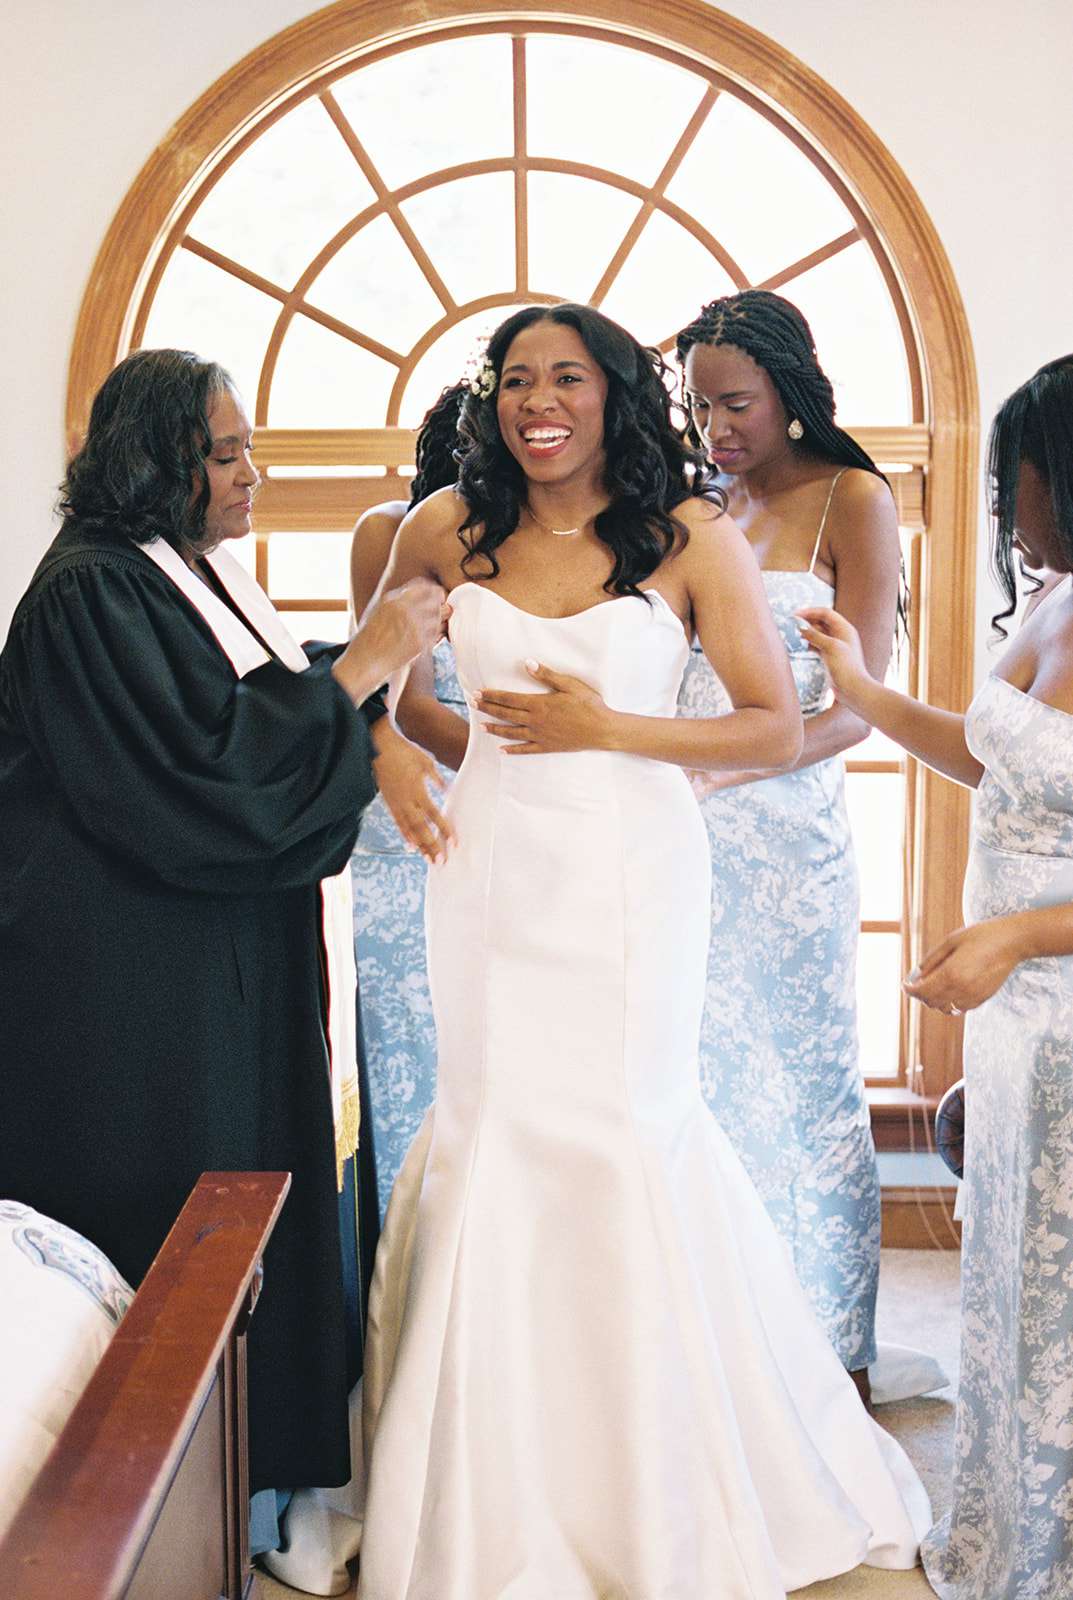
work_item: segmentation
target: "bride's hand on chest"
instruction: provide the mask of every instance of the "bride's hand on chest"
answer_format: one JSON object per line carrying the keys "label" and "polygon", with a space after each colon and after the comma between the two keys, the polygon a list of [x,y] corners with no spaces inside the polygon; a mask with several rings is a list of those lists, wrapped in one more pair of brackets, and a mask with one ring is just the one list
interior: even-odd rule
{"label": "bride's hand on chest", "polygon": [[531,694],[485,689],[477,698],[477,710],[483,716],[485,730],[504,741],[504,754],[554,753],[609,748],[608,740],[613,714],[597,691],[577,678],[558,673],[533,661],[526,661],[526,667],[535,682],[545,686],[543,691]]}

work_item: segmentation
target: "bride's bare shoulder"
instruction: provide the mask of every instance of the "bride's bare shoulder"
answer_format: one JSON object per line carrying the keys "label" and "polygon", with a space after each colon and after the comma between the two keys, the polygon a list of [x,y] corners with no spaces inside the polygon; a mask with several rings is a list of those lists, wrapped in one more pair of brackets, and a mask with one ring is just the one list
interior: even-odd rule
{"label": "bride's bare shoulder", "polygon": [[439,561],[456,557],[459,552],[459,533],[468,516],[467,504],[454,487],[447,487],[434,492],[422,500],[407,513],[399,529],[398,540],[400,547],[412,552],[418,551],[427,558]]}
{"label": "bride's bare shoulder", "polygon": [[674,510],[674,517],[686,528],[688,539],[678,558],[686,568],[704,566],[716,561],[725,562],[729,556],[751,555],[747,540],[719,500],[698,495],[681,502]]}
{"label": "bride's bare shoulder", "polygon": [[438,489],[423,499],[407,513],[402,526],[409,530],[414,530],[426,537],[437,537],[447,533],[456,534],[468,516],[467,504],[454,486]]}

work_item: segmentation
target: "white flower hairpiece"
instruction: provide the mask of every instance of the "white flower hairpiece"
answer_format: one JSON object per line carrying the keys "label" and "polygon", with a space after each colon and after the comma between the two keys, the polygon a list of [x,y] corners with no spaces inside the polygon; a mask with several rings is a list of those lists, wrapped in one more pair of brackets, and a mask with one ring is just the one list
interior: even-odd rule
{"label": "white flower hairpiece", "polygon": [[493,364],[485,353],[468,373],[466,379],[471,394],[477,399],[486,400],[495,393],[498,381],[497,373]]}

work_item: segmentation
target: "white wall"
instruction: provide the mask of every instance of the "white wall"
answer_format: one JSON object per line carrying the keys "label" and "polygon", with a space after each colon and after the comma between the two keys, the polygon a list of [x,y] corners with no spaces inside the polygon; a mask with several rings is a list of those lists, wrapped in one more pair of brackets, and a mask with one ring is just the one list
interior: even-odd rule
{"label": "white wall", "polygon": [[[1073,109],[1068,90],[1068,65],[1073,56],[1073,5],[1064,0],[862,0],[737,0],[726,9],[772,37],[820,74],[870,122],[915,185],[943,239],[963,294],[975,344],[985,422],[1001,399],[1043,361],[1073,347],[1073,188],[1067,180]],[[252,48],[313,9],[302,0],[189,0],[165,9],[148,0],[5,0],[5,59],[0,87],[0,147],[5,153],[2,237],[6,291],[0,304],[0,341],[7,378],[0,404],[0,475],[6,498],[0,584],[0,631],[51,535],[50,509],[63,463],[63,412],[67,360],[82,291],[104,232],[140,167],[170,126],[212,82]],[[993,609],[991,592],[981,583],[980,619]],[[986,622],[977,626],[981,666]]]}

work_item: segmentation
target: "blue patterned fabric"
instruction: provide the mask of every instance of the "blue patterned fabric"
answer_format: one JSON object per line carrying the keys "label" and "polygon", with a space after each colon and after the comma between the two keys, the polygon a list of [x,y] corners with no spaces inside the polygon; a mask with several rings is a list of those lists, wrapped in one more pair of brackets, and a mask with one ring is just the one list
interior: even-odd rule
{"label": "blue patterned fabric", "polygon": [[[794,772],[712,793],[701,802],[713,856],[712,932],[700,1056],[702,1089],[793,1254],[797,1274],[844,1365],[854,1371],[875,1361],[874,1321],[880,1246],[880,1193],[869,1116],[858,1066],[855,985],[859,917],[857,876],[845,803],[843,762],[835,757]],[[824,710],[829,691],[823,664],[803,644],[794,614],[802,605],[831,604],[833,589],[811,572],[764,571],[765,588],[791,664],[805,716]],[[679,698],[679,714],[704,718],[730,710],[729,698],[703,654],[694,647]]]}
{"label": "blue patterned fabric", "polygon": [[[943,1600],[1064,1600],[1073,1595],[1073,956],[1034,959],[1019,964],[992,998],[966,1016],[961,1371],[956,1420],[952,1509],[923,1542],[924,1569]],[[966,728],[969,747],[986,770],[979,787],[964,899],[966,922],[1073,901],[1073,718],[994,677],[986,679],[970,707]]]}
{"label": "blue patterned fabric", "polygon": [[117,1324],[129,1308],[134,1292],[103,1253],[93,1244],[71,1228],[18,1202],[5,1200],[0,1202],[0,1225],[9,1226],[11,1244],[36,1266],[61,1275],[86,1295],[113,1325]]}
{"label": "blue patterned fabric", "polygon": [[[371,1101],[381,1220],[402,1160],[435,1094],[436,1038],[426,972],[424,911],[426,870],[425,858],[404,842],[380,796],[365,813],[351,864],[354,898],[355,955],[358,972],[362,1023]],[[444,640],[433,651],[436,699],[467,716],[464,696],[456,676],[452,647]],[[441,768],[448,783],[454,776]]]}

